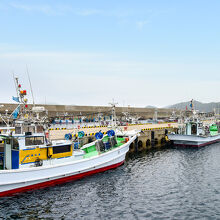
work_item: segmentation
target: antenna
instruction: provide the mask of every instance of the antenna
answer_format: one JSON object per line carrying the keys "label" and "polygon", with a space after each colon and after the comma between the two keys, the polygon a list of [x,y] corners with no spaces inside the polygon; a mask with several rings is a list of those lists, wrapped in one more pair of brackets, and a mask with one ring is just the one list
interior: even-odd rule
{"label": "antenna", "polygon": [[33,102],[34,107],[35,106],[34,97],[32,87],[30,78],[28,68],[26,64],[26,68],[29,82],[32,96]]}
{"label": "antenna", "polygon": [[18,83],[18,79],[16,76],[15,78],[14,71],[12,71],[13,78],[15,87],[17,93],[17,97],[19,97],[19,96],[18,85],[17,87]]}

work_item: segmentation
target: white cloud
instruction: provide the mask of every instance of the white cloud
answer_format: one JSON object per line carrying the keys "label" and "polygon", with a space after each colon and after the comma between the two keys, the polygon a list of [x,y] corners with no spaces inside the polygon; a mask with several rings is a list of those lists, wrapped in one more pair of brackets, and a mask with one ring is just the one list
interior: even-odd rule
{"label": "white cloud", "polygon": [[144,21],[140,21],[136,22],[136,25],[139,30],[142,30],[144,27],[145,26],[150,22],[146,20],[142,20]]}
{"label": "white cloud", "polygon": [[[39,12],[48,15],[62,15],[67,13],[71,13],[80,16],[90,16],[97,15],[114,17],[121,18],[130,17],[141,14],[140,11],[137,11],[129,9],[112,9],[106,10],[99,8],[76,8],[69,4],[25,4],[17,2],[12,2],[7,4],[7,6],[12,7],[12,8],[22,10],[28,12]],[[152,10],[145,10],[144,12],[145,16],[147,14],[152,14]],[[141,12],[142,15],[144,13],[142,12]]]}
{"label": "white cloud", "polygon": [[78,15],[85,16],[97,15],[101,15],[105,14],[105,12],[101,10],[95,9],[82,9],[84,10],[79,10],[75,13]]}
{"label": "white cloud", "polygon": [[20,4],[15,3],[11,2],[13,3],[10,3],[10,6],[16,9],[25,10],[23,11],[30,12],[40,12],[47,15],[53,15],[57,14],[57,11],[53,10],[55,9],[53,8],[49,5],[32,5],[22,4],[18,3]]}
{"label": "white cloud", "polygon": [[68,13],[75,13],[73,8],[71,7],[73,6],[62,4],[57,5],[43,4],[37,4],[33,5],[29,4],[24,4],[12,2],[12,3],[9,4],[9,6],[15,9],[21,10],[25,11],[29,13],[34,12],[36,12],[51,16],[60,15],[64,15]]}

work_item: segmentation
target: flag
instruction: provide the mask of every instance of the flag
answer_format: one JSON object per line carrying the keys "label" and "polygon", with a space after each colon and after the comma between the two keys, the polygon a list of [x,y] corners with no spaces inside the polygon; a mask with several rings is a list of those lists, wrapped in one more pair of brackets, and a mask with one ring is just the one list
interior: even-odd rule
{"label": "flag", "polygon": [[13,114],[13,119],[17,119],[20,109],[20,106],[19,106],[13,111],[12,116]]}
{"label": "flag", "polygon": [[19,102],[19,97],[16,97],[12,96],[12,99],[17,102]]}
{"label": "flag", "polygon": [[193,98],[190,102],[190,107],[193,108]]}

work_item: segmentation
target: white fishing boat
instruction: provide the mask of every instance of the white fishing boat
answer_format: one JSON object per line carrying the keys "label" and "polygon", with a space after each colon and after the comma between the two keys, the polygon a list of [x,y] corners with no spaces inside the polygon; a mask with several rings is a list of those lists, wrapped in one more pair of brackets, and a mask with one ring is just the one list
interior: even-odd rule
{"label": "white fishing boat", "polygon": [[212,144],[220,141],[220,135],[218,132],[218,126],[215,124],[204,126],[197,116],[195,110],[193,113],[193,117],[186,120],[185,121],[183,125],[179,128],[178,134],[172,133],[173,134],[168,134],[168,139],[173,142],[173,144],[177,146],[194,147],[200,147]]}
{"label": "white fishing boat", "polygon": [[[125,138],[116,137],[118,139],[104,137],[104,139],[85,145],[82,149],[74,150],[72,144],[67,145],[67,143],[58,143],[55,145],[49,146],[45,144],[45,136],[41,134],[37,133],[28,134],[24,135],[2,136],[4,143],[3,147],[1,147],[3,161],[0,172],[0,196],[5,196],[24,191],[52,185],[78,179],[96,173],[117,167],[123,164],[125,160],[125,156],[129,149],[129,145],[135,140],[136,136]],[[32,141],[31,145],[28,144]]]}
{"label": "white fishing boat", "polygon": [[[104,136],[100,131],[96,135],[97,140],[91,143],[87,144],[80,148],[70,140],[53,141],[49,140],[48,135],[45,129],[45,120],[40,120],[39,115],[42,109],[38,108],[35,108],[35,112],[29,112],[24,108],[24,114],[26,118],[19,116],[20,113],[16,110],[15,131],[9,134],[0,135],[1,144],[0,142],[0,197],[12,195],[21,192],[62,183],[69,181],[76,180],[96,173],[115,168],[123,164],[125,160],[125,156],[129,149],[129,145],[137,138],[137,132],[133,135],[127,136],[126,135],[116,136],[113,130],[108,131],[108,135]],[[19,109],[23,108],[23,104],[27,105],[24,99],[24,95],[21,95],[22,91],[17,79],[17,88],[19,96]]]}

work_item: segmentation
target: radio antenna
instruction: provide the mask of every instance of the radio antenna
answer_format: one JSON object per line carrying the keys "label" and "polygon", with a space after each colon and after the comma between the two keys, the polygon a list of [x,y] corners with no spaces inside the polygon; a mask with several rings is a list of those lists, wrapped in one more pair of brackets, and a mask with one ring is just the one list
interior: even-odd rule
{"label": "radio antenna", "polygon": [[18,84],[18,80],[15,76],[14,71],[12,71],[12,74],[13,78],[16,91],[17,95],[17,97],[19,97],[19,93],[17,85]]}

